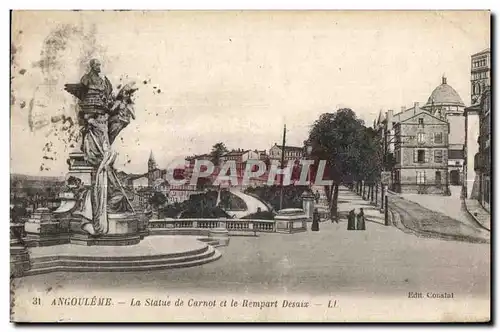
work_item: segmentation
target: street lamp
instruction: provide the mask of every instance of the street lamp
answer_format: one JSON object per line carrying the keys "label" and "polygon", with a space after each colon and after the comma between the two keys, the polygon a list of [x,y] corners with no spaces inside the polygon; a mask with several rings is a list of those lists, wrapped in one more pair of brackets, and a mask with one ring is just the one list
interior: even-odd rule
{"label": "street lamp", "polygon": [[[303,142],[305,143],[304,144],[306,153],[306,157],[310,158],[312,151],[313,148],[311,142],[307,140]],[[309,188],[313,187],[312,186],[312,182],[311,175],[310,165],[308,165],[308,170]]]}

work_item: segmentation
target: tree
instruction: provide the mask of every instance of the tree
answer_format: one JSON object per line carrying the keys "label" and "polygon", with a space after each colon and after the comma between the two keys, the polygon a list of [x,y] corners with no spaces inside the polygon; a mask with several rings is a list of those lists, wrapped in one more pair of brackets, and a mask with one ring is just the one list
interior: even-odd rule
{"label": "tree", "polygon": [[197,179],[196,189],[199,190],[204,190],[210,187],[211,187],[212,183],[211,179],[205,177],[201,177]]}
{"label": "tree", "polygon": [[328,113],[322,114],[318,120],[313,124],[309,134],[309,141],[312,146],[311,156],[315,161],[316,166],[321,159],[326,161],[325,175],[323,173],[323,179],[333,180],[333,187],[326,186],[325,191],[330,207],[331,216],[332,220],[337,219],[337,211],[338,193],[339,185],[344,184],[349,184],[367,175],[367,159],[372,158],[372,155],[366,155],[366,151],[371,151],[371,146],[368,142],[369,135],[363,121],[357,118],[355,113],[350,109],[345,108],[337,110],[335,113]]}
{"label": "tree", "polygon": [[[365,127],[359,134],[359,137],[354,148],[360,152],[355,171],[356,169],[354,180],[359,181],[364,181],[365,184],[368,184],[368,197],[373,198],[373,185],[379,181],[383,165],[383,153],[382,149],[381,138],[374,129]],[[363,187],[363,196],[365,191]]]}
{"label": "tree", "polygon": [[163,193],[155,191],[151,197],[150,196],[149,202],[152,206],[156,207],[156,208],[166,203],[167,199],[167,198]]}
{"label": "tree", "polygon": [[210,154],[211,161],[214,165],[218,165],[220,164],[220,160],[222,156],[223,155],[229,151],[223,142],[219,142],[214,145],[213,144],[212,150]]}

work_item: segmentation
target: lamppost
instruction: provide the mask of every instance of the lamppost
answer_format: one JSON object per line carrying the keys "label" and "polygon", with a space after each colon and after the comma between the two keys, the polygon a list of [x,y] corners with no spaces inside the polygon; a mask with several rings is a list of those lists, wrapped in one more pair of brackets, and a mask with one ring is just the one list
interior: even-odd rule
{"label": "lamppost", "polygon": [[[310,140],[308,140],[304,141],[306,156],[308,158],[311,156],[312,150],[313,149],[312,144],[308,141]],[[312,185],[311,173],[311,169],[310,165],[307,165],[308,169],[308,177],[309,181],[308,182],[309,188],[311,191]]]}

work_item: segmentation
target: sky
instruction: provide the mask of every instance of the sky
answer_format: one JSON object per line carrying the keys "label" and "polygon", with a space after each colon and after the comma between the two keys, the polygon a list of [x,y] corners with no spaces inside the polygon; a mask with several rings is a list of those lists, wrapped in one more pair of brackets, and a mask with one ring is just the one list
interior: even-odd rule
{"label": "sky", "polygon": [[96,58],[102,61],[102,70],[114,86],[134,81],[139,88],[135,99],[136,120],[123,130],[112,147],[120,154],[114,167],[127,172],[139,173],[147,171],[147,160],[152,150],[159,167],[166,167],[175,159],[194,154],[207,153],[216,142],[223,142],[230,148],[269,150],[272,145],[282,141],[283,124],[287,124],[287,145],[302,145],[312,124],[323,113],[349,107],[370,126],[381,110],[393,109],[396,113],[404,106],[410,107],[415,102],[425,103],[434,88],[440,84],[442,75],[446,75],[448,83],[459,93],[466,105],[470,104],[470,56],[490,46],[490,12],[465,11],[459,12],[339,12],[335,11],[273,12],[147,12],[138,11],[102,12],[70,11],[66,12],[34,11],[30,12],[14,12],[11,31],[13,50],[11,69],[11,173],[64,176],[67,171],[66,156],[79,145],[69,140],[62,121],[50,122],[53,117],[75,117],[75,99],[63,90],[65,83],[77,83],[87,69],[89,59]]}

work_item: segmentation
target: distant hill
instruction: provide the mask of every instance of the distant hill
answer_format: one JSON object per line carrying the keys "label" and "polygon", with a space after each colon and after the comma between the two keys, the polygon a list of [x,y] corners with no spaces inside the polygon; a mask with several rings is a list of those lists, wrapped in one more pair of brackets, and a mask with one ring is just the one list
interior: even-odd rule
{"label": "distant hill", "polygon": [[65,181],[65,177],[43,176],[35,176],[19,174],[11,174],[10,180],[10,184],[11,190],[24,190],[23,188],[41,189],[49,187],[60,187],[64,185]]}
{"label": "distant hill", "polygon": [[10,176],[11,181],[31,181],[52,182],[63,182],[65,181],[65,177],[45,176],[36,176],[21,174],[11,173]]}

